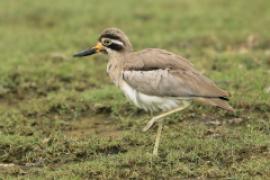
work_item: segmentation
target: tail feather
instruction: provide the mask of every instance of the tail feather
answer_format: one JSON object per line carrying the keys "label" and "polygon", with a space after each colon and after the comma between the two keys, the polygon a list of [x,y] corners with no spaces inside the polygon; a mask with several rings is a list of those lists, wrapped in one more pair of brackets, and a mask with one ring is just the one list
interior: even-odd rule
{"label": "tail feather", "polygon": [[234,110],[229,104],[227,100],[225,100],[218,98],[199,98],[196,100],[204,104],[215,106],[231,112],[234,112]]}

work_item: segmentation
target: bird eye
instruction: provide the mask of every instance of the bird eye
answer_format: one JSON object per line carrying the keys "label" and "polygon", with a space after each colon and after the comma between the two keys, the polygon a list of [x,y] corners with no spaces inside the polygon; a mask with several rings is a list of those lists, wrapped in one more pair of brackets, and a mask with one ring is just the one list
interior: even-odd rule
{"label": "bird eye", "polygon": [[102,43],[104,44],[102,45],[108,46],[113,43],[112,42],[110,39],[103,39]]}

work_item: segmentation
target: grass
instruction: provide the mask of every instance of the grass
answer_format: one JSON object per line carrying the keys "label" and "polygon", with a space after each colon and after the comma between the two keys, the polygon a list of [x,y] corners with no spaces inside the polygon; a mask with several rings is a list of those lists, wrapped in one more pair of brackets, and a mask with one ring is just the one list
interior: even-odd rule
{"label": "grass", "polygon": [[[270,176],[270,65],[270,3],[265,0],[216,1],[212,0],[198,1],[177,0],[169,1],[118,1],[76,0],[78,1],[50,0],[46,1],[22,0],[20,1],[1,1],[0,22],[0,50],[0,174],[2,179],[41,179],[45,178],[50,179],[125,179],[129,178],[148,179],[190,178],[265,179]],[[152,158],[150,154],[153,147],[155,128],[144,134],[141,130],[151,116],[135,108],[110,81],[105,72],[106,66],[106,57],[101,55],[79,60],[71,58],[73,53],[95,43],[99,33],[105,28],[115,26],[121,28],[128,34],[136,50],[151,47],[164,48],[187,57],[195,67],[212,79],[216,81],[218,85],[231,93],[231,104],[236,110],[235,115],[209,107],[194,105],[181,113],[166,119],[160,149],[160,158]]]}

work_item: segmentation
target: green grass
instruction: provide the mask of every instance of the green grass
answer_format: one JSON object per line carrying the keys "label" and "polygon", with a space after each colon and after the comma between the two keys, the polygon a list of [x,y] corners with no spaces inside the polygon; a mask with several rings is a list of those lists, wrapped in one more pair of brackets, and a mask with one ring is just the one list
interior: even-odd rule
{"label": "green grass", "polygon": [[[118,1],[76,0],[78,1],[50,0],[46,1],[20,0],[20,1],[1,1],[0,22],[0,151],[0,179],[26,178],[33,179],[93,179],[125,179],[129,178],[148,179],[190,178],[265,179],[270,176],[270,33],[270,2],[266,0],[217,1],[213,0],[197,1],[193,0],[151,1],[122,0]],[[216,109],[195,104],[181,113],[166,119],[160,147],[160,157],[156,158],[151,157],[156,127],[143,134],[141,130],[151,116],[134,107],[110,81],[105,72],[107,60],[105,56],[99,55],[83,59],[73,59],[71,54],[94,44],[100,32],[105,28],[113,26],[119,27],[127,33],[136,50],[151,47],[165,48],[186,57],[201,71],[231,93],[231,105],[237,110],[234,115]]]}

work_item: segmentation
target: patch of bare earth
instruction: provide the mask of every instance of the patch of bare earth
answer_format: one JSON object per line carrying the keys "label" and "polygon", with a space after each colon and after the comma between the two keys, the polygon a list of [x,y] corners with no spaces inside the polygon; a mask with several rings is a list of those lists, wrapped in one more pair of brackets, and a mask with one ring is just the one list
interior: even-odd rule
{"label": "patch of bare earth", "polygon": [[114,121],[110,119],[100,115],[94,115],[96,116],[83,117],[71,123],[71,127],[65,132],[66,136],[67,136],[74,139],[78,139],[86,137],[93,135],[104,137],[110,137],[115,138],[120,136],[121,131],[116,125]]}

